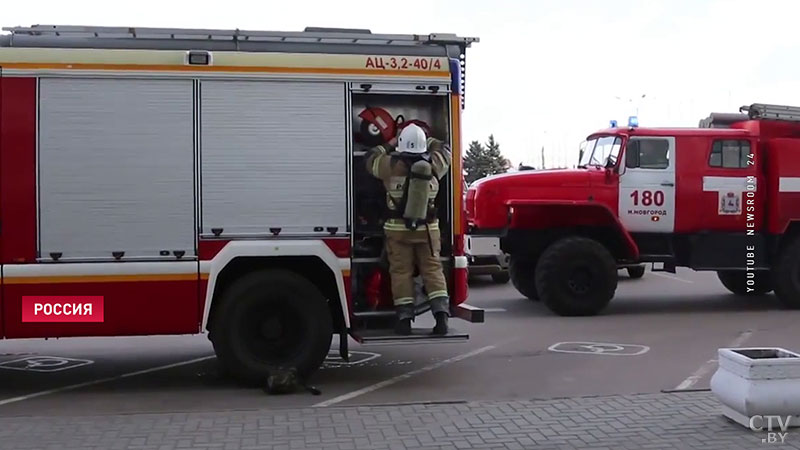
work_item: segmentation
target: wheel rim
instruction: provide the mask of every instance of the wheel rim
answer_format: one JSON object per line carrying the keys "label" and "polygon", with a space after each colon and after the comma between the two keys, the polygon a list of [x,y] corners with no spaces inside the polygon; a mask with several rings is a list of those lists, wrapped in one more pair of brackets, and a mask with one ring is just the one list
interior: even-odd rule
{"label": "wheel rim", "polygon": [[301,312],[290,306],[289,302],[265,302],[244,311],[244,318],[239,333],[249,353],[259,360],[269,363],[274,363],[284,361],[299,353],[304,344],[304,337],[308,332]]}
{"label": "wheel rim", "polygon": [[574,294],[581,295],[585,295],[590,291],[593,279],[591,271],[586,267],[579,267],[572,268],[567,278],[567,285]]}

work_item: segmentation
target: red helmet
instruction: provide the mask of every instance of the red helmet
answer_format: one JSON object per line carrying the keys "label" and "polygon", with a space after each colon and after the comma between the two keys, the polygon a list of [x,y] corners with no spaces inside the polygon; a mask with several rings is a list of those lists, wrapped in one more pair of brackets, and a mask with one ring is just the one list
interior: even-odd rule
{"label": "red helmet", "polygon": [[368,108],[359,113],[359,116],[362,120],[358,137],[361,143],[372,146],[382,144],[392,139],[397,133],[397,126],[395,121],[387,111],[381,108]]}
{"label": "red helmet", "polygon": [[358,117],[362,119],[359,132],[356,137],[358,142],[370,146],[380,145],[389,141],[398,135],[402,129],[409,125],[414,124],[420,126],[426,134],[426,138],[432,135],[430,126],[426,123],[420,120],[414,119],[406,121],[403,115],[399,115],[394,120],[390,113],[381,108],[373,107],[368,107],[360,113]]}

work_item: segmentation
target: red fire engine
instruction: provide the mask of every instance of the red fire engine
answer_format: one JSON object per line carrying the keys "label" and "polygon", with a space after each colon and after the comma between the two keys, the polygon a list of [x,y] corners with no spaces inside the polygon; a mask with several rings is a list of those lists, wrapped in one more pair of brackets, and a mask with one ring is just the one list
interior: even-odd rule
{"label": "red fire engine", "polygon": [[589,135],[577,169],[523,172],[486,178],[472,185],[467,194],[468,233],[473,236],[495,236],[502,250],[511,254],[511,277],[521,294],[542,302],[559,315],[593,315],[604,309],[614,296],[617,285],[616,267],[651,262],[655,270],[674,272],[676,267],[687,267],[699,271],[715,271],[725,288],[738,295],[758,295],[773,291],[787,308],[800,308],[800,108],[755,103],[736,114],[712,114],[695,129],[645,128],[632,127],[608,129]]}
{"label": "red fire engine", "polygon": [[[261,380],[274,366],[295,367],[303,377],[312,374],[327,357],[334,332],[340,336],[340,354],[347,359],[348,335],[359,342],[465,340],[468,336],[453,330],[441,337],[421,328],[410,336],[395,336],[392,329],[394,318],[382,249],[383,185],[364,168],[365,149],[392,136],[405,123],[422,123],[433,136],[451,142],[454,163],[437,199],[443,246],[441,254],[449,282],[453,316],[481,323],[483,310],[467,306],[466,260],[463,247],[464,234],[460,117],[463,106],[465,51],[477,39],[445,34],[417,35],[378,35],[366,30],[314,29],[292,32],[53,26],[10,27],[0,38],[0,261],[2,268],[0,335],[5,338],[187,334],[208,332],[220,361],[241,380]],[[429,308],[421,301],[419,315]]]}

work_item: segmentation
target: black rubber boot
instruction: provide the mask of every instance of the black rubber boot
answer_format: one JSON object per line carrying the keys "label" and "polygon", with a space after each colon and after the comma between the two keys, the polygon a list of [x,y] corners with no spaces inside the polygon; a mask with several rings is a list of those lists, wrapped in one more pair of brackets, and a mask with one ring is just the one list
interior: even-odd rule
{"label": "black rubber boot", "polygon": [[442,312],[435,313],[436,324],[433,330],[433,334],[439,335],[443,335],[447,334],[448,330],[448,316],[446,312]]}
{"label": "black rubber boot", "polygon": [[404,305],[396,307],[397,322],[395,326],[395,332],[400,335],[411,335],[411,322],[415,315],[414,306],[412,305]]}
{"label": "black rubber boot", "polygon": [[411,319],[401,319],[397,321],[395,328],[395,332],[399,335],[411,335]]}

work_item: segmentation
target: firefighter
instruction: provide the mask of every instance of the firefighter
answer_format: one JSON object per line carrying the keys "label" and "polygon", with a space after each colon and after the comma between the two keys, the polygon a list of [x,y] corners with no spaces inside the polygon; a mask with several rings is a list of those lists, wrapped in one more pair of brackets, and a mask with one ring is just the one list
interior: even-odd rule
{"label": "firefighter", "polygon": [[450,313],[447,286],[440,258],[441,240],[436,208],[434,202],[438,192],[440,179],[445,176],[451,163],[451,151],[447,144],[435,138],[427,138],[423,129],[413,123],[403,128],[397,137],[384,144],[371,149],[366,160],[367,171],[382,181],[386,190],[388,216],[384,224],[385,246],[389,267],[393,300],[397,316],[396,333],[403,335],[411,334],[411,322],[415,316],[415,289],[414,280],[415,266],[421,275],[436,323],[432,333],[441,335],[447,333]]}

